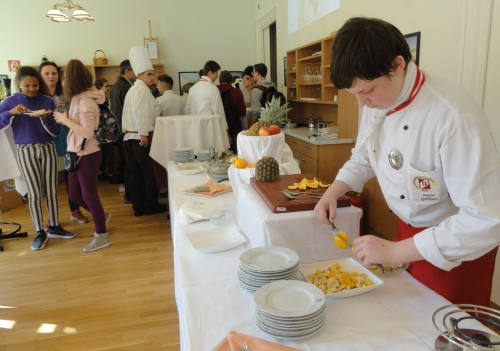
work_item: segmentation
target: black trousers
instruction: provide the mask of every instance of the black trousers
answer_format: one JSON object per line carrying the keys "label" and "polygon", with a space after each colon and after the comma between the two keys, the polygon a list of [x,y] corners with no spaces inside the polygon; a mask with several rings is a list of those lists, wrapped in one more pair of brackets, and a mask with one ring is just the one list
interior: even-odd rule
{"label": "black trousers", "polygon": [[128,183],[132,197],[132,202],[134,211],[142,211],[154,208],[157,204],[159,192],[156,182],[152,160],[149,155],[150,151],[150,145],[143,147],[139,145],[140,140],[135,140],[131,139],[124,142],[127,157]]}

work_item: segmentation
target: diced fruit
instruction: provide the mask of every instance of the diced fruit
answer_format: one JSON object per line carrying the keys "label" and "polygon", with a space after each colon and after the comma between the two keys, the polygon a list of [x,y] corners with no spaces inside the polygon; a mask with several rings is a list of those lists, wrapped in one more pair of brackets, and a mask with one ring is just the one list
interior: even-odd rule
{"label": "diced fruit", "polygon": [[259,136],[268,136],[270,133],[270,129],[266,126],[264,126],[260,128],[258,132]]}
{"label": "diced fruit", "polygon": [[294,185],[291,185],[287,187],[289,188],[287,189],[294,190],[298,189],[298,187]]}
{"label": "diced fruit", "polygon": [[244,168],[256,168],[256,163],[252,163],[254,164],[248,165]]}
{"label": "diced fruit", "polygon": [[326,188],[324,187],[328,187],[331,185],[329,184],[325,184],[321,182],[320,181],[318,185],[321,187]]}
{"label": "diced fruit", "polygon": [[230,163],[234,163],[238,158],[237,156],[234,156],[230,158],[229,161]]}
{"label": "diced fruit", "polygon": [[245,159],[241,158],[237,158],[234,162],[234,166],[237,168],[242,169],[246,167],[247,165],[247,163]]}
{"label": "diced fruit", "polygon": [[333,238],[334,243],[338,248],[343,249],[347,249],[348,247],[347,242],[342,238],[337,235],[334,235]]}
{"label": "diced fruit", "polygon": [[275,125],[272,125],[269,127],[270,135],[275,135],[280,133],[281,131],[279,127]]}

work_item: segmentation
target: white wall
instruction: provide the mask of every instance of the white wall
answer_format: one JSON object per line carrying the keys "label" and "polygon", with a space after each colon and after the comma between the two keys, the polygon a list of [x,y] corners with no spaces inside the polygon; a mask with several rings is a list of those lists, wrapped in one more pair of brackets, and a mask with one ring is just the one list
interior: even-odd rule
{"label": "white wall", "polygon": [[253,1],[237,0],[167,0],[82,0],[76,1],[95,18],[95,22],[72,22],[68,24],[56,24],[44,16],[54,3],[62,3],[62,0],[17,0],[15,1],[2,1],[1,9],[4,15],[0,23],[0,32],[2,36],[0,54],[0,74],[8,74],[10,78],[14,78],[14,72],[8,72],[7,59],[20,59],[22,65],[38,65],[41,61],[41,56],[45,54],[49,59],[59,64],[64,64],[71,59],[77,58],[88,64],[93,64],[92,60],[95,50],[102,49],[106,54],[109,64],[118,64],[128,57],[128,50],[135,45],[143,45],[143,38],[149,35],[148,20],[152,21],[153,36],[158,36],[161,62],[165,64],[167,72],[174,78],[176,92],[179,71],[197,71],[210,59],[217,61],[225,70],[243,70],[247,65],[255,63],[255,5]]}

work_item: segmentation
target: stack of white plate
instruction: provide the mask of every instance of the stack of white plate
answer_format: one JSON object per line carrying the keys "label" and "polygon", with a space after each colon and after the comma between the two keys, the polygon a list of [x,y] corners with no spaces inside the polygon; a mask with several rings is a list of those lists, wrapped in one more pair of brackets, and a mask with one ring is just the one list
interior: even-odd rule
{"label": "stack of white plate", "polygon": [[178,149],[174,149],[173,152],[173,159],[175,163],[179,163],[177,162],[183,163],[190,162],[194,161],[194,156],[193,149],[191,148],[180,148]]}
{"label": "stack of white plate", "polygon": [[286,339],[300,339],[309,337],[319,332],[323,325],[325,320],[325,313],[326,299],[324,293],[314,285],[306,282],[294,280],[283,280],[267,284],[257,290],[254,296],[254,300],[256,304],[255,319],[256,325],[263,331],[277,338]]}
{"label": "stack of white plate", "polygon": [[203,150],[199,152],[197,156],[198,161],[203,162],[209,162],[211,160],[211,156],[209,150]]}
{"label": "stack of white plate", "polygon": [[244,252],[240,257],[240,265],[238,275],[241,287],[246,290],[253,293],[266,284],[278,280],[283,280],[296,279],[296,275],[298,270],[299,260],[298,254],[294,251],[287,248],[274,246],[261,247],[253,248]]}

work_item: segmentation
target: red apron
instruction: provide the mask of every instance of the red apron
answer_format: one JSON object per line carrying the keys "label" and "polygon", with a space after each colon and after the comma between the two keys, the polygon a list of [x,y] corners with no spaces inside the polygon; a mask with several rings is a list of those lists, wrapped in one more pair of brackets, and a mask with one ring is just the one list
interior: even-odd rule
{"label": "red apron", "polygon": [[[442,270],[425,260],[418,261],[410,263],[407,271],[415,278],[436,292],[455,304],[471,304],[489,307],[496,256],[498,246],[486,254],[472,261],[466,261],[461,263],[461,265],[449,271]],[[415,228],[398,219],[398,226],[395,241],[401,241],[411,237],[427,228]]]}

